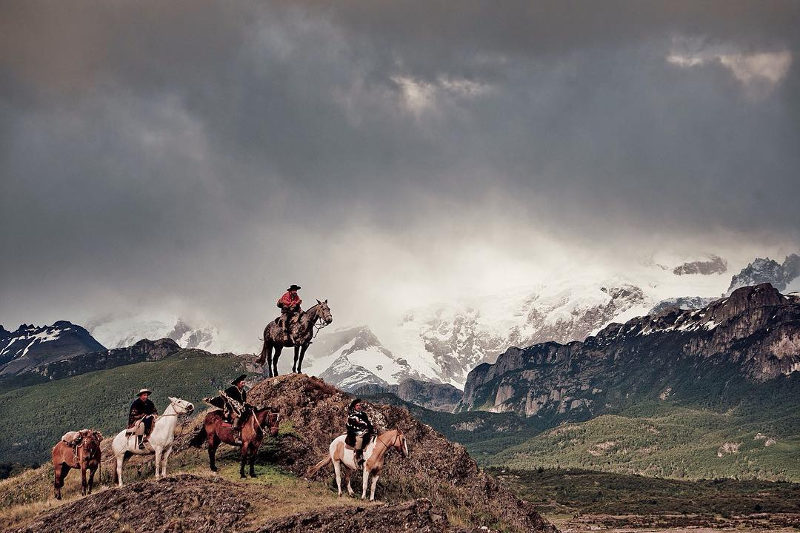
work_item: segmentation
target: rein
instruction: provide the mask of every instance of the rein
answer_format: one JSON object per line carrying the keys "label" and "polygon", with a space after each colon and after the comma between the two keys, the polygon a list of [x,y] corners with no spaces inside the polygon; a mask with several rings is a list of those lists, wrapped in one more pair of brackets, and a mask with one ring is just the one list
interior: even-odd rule
{"label": "rein", "polygon": [[379,443],[383,445],[386,451],[387,451],[391,448],[396,446],[397,445],[397,441],[399,437],[399,433],[395,433],[395,436],[392,441],[391,444],[387,444],[380,439],[380,435],[376,437],[376,446],[378,442]]}

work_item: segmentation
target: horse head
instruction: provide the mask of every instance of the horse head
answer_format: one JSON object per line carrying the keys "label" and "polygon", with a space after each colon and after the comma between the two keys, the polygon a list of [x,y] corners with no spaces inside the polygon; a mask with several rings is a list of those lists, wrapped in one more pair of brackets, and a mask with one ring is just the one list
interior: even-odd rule
{"label": "horse head", "polygon": [[90,458],[100,451],[100,442],[104,439],[101,433],[94,430],[86,429],[79,432],[83,438],[82,443]]}
{"label": "horse head", "polygon": [[399,452],[400,452],[403,457],[408,458],[410,454],[408,449],[407,440],[403,433],[396,429],[396,435],[391,446]]}
{"label": "horse head", "polygon": [[194,411],[194,407],[192,403],[182,399],[173,397],[169,397],[170,403],[175,410],[177,414],[190,414]]}
{"label": "horse head", "polygon": [[329,308],[327,298],[324,302],[317,299],[318,305],[318,317],[326,324],[324,325],[329,325],[333,320],[331,312]]}
{"label": "horse head", "polygon": [[268,428],[270,435],[274,436],[278,434],[280,414],[270,406],[265,406],[256,410],[256,414],[259,422],[262,428]]}

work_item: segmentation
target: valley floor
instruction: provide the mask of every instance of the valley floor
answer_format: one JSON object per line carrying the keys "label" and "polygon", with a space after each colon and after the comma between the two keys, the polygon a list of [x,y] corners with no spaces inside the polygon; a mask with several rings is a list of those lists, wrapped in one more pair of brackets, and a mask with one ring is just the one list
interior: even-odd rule
{"label": "valley floor", "polygon": [[535,505],[546,518],[564,533],[604,532],[669,533],[688,532],[696,533],[726,531],[749,532],[787,532],[800,530],[800,484],[752,480],[744,481],[725,479],[686,481],[580,470],[541,470],[528,471],[493,470],[493,474],[506,486]]}
{"label": "valley floor", "polygon": [[800,528],[800,514],[769,514],[727,517],[712,517],[696,515],[589,515],[569,516],[557,515],[553,516],[545,515],[548,520],[559,528],[562,533],[584,533],[595,532],[618,533],[718,533],[724,531],[735,531],[739,533],[796,533]]}

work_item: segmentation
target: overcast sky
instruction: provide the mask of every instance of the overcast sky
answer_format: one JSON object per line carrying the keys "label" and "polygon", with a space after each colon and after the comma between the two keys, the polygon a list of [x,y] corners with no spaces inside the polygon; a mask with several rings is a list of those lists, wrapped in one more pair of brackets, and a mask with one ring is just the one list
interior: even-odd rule
{"label": "overcast sky", "polygon": [[382,308],[424,303],[462,292],[547,279],[551,272],[590,266],[613,273],[653,253],[668,251],[682,257],[714,252],[733,260],[800,249],[800,3],[796,2],[437,2],[230,2],[170,1],[34,2],[0,1],[0,321],[5,327],[151,309],[204,318],[242,332],[259,331],[285,286],[298,282],[306,299],[327,298],[340,322],[368,322]]}

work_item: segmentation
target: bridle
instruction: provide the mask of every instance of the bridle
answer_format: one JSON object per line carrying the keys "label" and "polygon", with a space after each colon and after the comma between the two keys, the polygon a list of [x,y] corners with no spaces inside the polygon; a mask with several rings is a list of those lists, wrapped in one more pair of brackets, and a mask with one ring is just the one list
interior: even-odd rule
{"label": "bridle", "polygon": [[398,448],[398,440],[400,439],[401,435],[399,431],[395,430],[396,432],[392,442],[388,444],[384,442],[380,439],[380,434],[376,439],[376,443],[382,444],[387,451],[391,448]]}
{"label": "bridle", "polygon": [[[319,316],[315,316],[314,322],[312,326],[315,330],[313,336],[312,334],[312,339],[316,338],[316,337],[321,330],[326,327],[331,323],[326,321],[326,319],[320,314]],[[316,304],[318,305],[313,307],[321,306],[323,304]]]}

